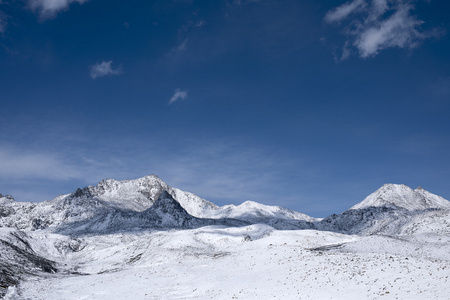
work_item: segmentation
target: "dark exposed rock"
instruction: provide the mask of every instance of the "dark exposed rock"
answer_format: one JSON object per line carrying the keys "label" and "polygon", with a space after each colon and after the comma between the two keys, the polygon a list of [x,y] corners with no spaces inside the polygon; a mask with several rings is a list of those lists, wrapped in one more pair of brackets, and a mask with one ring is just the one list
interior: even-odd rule
{"label": "dark exposed rock", "polygon": [[38,255],[34,252],[26,238],[26,235],[21,232],[17,231],[15,232],[11,232],[7,239],[0,239],[0,298],[4,297],[9,286],[16,286],[23,277],[31,275],[38,275],[41,273],[55,273],[59,270],[55,267],[56,263]]}
{"label": "dark exposed rock", "polygon": [[47,220],[43,220],[39,218],[32,220],[32,229],[36,230],[39,229],[44,229],[51,225],[51,222]]}
{"label": "dark exposed rock", "polygon": [[85,187],[82,189],[79,188],[71,195],[75,198],[79,198],[84,197],[89,198],[87,197],[92,197],[92,195],[90,191],[89,187]]}

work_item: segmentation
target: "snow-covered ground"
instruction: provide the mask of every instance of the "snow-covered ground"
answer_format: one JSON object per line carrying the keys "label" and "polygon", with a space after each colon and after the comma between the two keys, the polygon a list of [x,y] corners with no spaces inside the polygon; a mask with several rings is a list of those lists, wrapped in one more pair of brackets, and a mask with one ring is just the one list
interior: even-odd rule
{"label": "snow-covered ground", "polygon": [[[51,274],[43,277],[31,277],[13,291],[21,299],[231,299],[435,299],[447,299],[450,294],[450,261],[448,237],[434,237],[431,244],[423,237],[405,239],[380,236],[363,237],[313,230],[280,231],[266,225],[251,225],[235,228],[212,226],[191,230],[156,231],[137,234],[126,233],[86,237],[81,240],[85,247],[80,251],[62,255],[57,251],[46,253],[47,257],[70,269],[74,269],[84,275]],[[30,241],[43,251],[56,240],[62,240],[67,237],[37,234],[30,234]]]}

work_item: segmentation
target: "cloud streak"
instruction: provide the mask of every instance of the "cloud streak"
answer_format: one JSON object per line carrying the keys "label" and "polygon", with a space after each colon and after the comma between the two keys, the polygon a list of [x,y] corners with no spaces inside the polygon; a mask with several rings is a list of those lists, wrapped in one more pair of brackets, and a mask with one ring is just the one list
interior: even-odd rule
{"label": "cloud streak", "polygon": [[168,103],[169,105],[179,100],[183,100],[187,98],[188,96],[188,92],[187,90],[183,90],[183,91],[179,89],[176,89],[174,94],[171,98]]}
{"label": "cloud streak", "polygon": [[67,180],[80,177],[81,173],[77,171],[74,166],[65,162],[58,156],[47,153],[27,153],[9,149],[2,149],[0,152],[0,165],[2,166],[0,169],[0,178],[18,179],[37,178],[55,180]]}
{"label": "cloud streak", "polygon": [[113,68],[112,65],[112,61],[102,61],[104,62],[93,64],[90,68],[90,78],[95,79],[107,76],[118,75],[122,73],[121,67],[117,68]]}
{"label": "cloud streak", "polygon": [[246,145],[241,142],[209,140],[205,141],[184,140],[180,143],[179,152],[170,154],[163,159],[154,159],[152,164],[158,175],[171,185],[197,194],[220,205],[232,203],[239,204],[247,200],[258,201],[268,203],[275,200],[280,204],[287,205],[291,201],[300,201],[301,197],[298,193],[294,198],[287,194],[277,198],[279,191],[289,187],[292,183],[285,180],[286,171],[299,176],[304,173],[300,169],[301,163],[297,160],[289,159],[284,155],[262,147],[258,147]]}
{"label": "cloud streak", "polygon": [[355,12],[360,11],[367,6],[365,0],[354,0],[356,1],[348,2],[328,12],[325,17],[325,21],[329,23],[336,22],[340,22],[351,14]]}
{"label": "cloud streak", "polygon": [[435,32],[426,32],[421,29],[421,26],[424,22],[412,15],[412,11],[416,9],[412,1],[398,0],[353,0],[342,5],[328,12],[324,17],[324,21],[329,24],[338,24],[344,27],[344,33],[347,38],[346,44],[343,48],[343,53],[341,60],[346,59],[351,51],[350,46],[356,49],[360,57],[367,58],[376,56],[379,52],[388,48],[394,48],[411,49],[417,46],[425,39],[435,36]]}
{"label": "cloud streak", "polygon": [[44,20],[52,18],[56,16],[60,11],[64,11],[69,9],[69,6],[73,3],[77,3],[82,4],[88,1],[88,0],[28,0],[28,6],[33,12],[38,13],[41,19]]}
{"label": "cloud streak", "polygon": [[[5,33],[7,28],[8,22],[7,23],[8,16],[1,11],[0,12],[0,34],[4,34]],[[0,3],[1,5],[1,1]]]}

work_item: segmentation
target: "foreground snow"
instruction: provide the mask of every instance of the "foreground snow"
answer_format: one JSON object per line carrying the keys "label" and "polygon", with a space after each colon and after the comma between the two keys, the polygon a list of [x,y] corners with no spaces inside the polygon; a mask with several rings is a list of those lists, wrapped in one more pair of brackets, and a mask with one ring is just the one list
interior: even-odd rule
{"label": "foreground snow", "polygon": [[[245,227],[231,228],[212,226],[191,230],[159,231],[136,234],[115,234],[82,238],[82,243],[86,245],[81,251],[63,255],[56,251],[45,255],[68,269],[74,268],[83,275],[69,275],[55,274],[42,277],[31,277],[17,288],[20,299],[223,299],[378,299],[382,296],[388,299],[446,299],[450,293],[450,256],[448,252],[449,240],[445,237],[432,237],[433,243],[429,243],[424,236],[393,238],[381,236],[362,237],[312,230],[280,231],[266,225],[253,225]],[[66,238],[54,234],[46,235],[35,233],[29,237],[36,249],[47,249],[53,241]]]}

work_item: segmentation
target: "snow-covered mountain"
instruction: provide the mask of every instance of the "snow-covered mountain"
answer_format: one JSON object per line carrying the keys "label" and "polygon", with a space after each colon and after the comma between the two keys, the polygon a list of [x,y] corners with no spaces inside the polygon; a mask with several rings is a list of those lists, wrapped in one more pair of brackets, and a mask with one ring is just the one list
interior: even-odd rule
{"label": "snow-covered mountain", "polygon": [[[220,207],[191,193],[171,187],[154,174],[137,179],[120,181],[110,179],[101,181],[95,186],[90,186],[79,189],[72,193],[59,196],[52,200],[39,203],[17,202],[10,196],[0,198],[0,226],[17,228],[22,230],[29,229],[33,230],[50,229],[58,232],[76,229],[77,232],[110,231],[116,228],[121,230],[132,227],[137,228],[148,228],[165,226],[179,228],[190,223],[190,227],[215,224],[239,225],[251,223],[271,223],[275,227],[286,229],[310,228],[305,224],[317,220],[304,214],[276,206],[270,206],[248,201],[238,206],[230,205]],[[154,214],[149,214],[161,195],[175,200],[189,216],[191,220],[179,224],[162,222],[156,219]]]}
{"label": "snow-covered mountain", "polygon": [[91,198],[96,199],[113,208],[130,211],[143,211],[151,207],[161,194],[165,191],[173,197],[191,214],[198,217],[203,211],[217,208],[217,206],[191,193],[187,192],[171,187],[156,175],[149,175],[137,179],[120,181],[112,179],[103,180],[95,186],[89,186],[78,190],[74,193],[61,196],[64,198]]}
{"label": "snow-covered mountain", "polygon": [[[192,297],[194,292],[185,292],[181,286],[185,277],[173,272],[181,266],[185,275],[193,272],[186,286],[191,287],[201,281],[217,287],[209,278],[216,276],[228,276],[229,265],[243,272],[259,265],[260,273],[251,275],[261,280],[268,273],[267,283],[260,282],[256,291],[270,292],[277,288],[270,284],[274,277],[278,283],[288,279],[288,274],[321,274],[325,277],[329,273],[319,270],[313,260],[330,268],[330,259],[334,274],[342,272],[340,260],[356,269],[361,267],[352,258],[368,263],[378,259],[378,255],[389,254],[383,267],[376,267],[370,280],[359,278],[371,287],[379,278],[372,278],[387,268],[391,268],[391,258],[398,258],[396,272],[402,273],[404,256],[430,274],[429,262],[421,264],[421,257],[433,258],[433,268],[440,277],[433,277],[438,286],[447,286],[446,268],[450,269],[450,258],[447,251],[439,250],[450,245],[450,202],[421,188],[412,189],[404,185],[386,184],[359,203],[342,213],[318,219],[278,206],[270,206],[250,201],[237,205],[218,206],[194,194],[171,187],[154,174],[137,179],[120,181],[109,179],[41,203],[16,202],[13,197],[0,195],[0,297],[5,295],[11,299],[78,299],[80,289],[74,288],[70,295],[65,292],[67,287],[75,282],[85,286],[92,276],[107,278],[107,282],[128,282],[129,286],[120,287],[140,299],[147,299],[148,295],[136,293],[141,290],[155,292],[156,281],[149,287],[144,286],[134,289],[134,281],[149,275],[151,269],[156,279],[166,275],[178,282],[173,295],[164,289],[168,282],[162,281],[157,295],[168,298]],[[213,295],[222,298],[260,298],[266,294],[242,290],[229,293],[221,288],[221,293]],[[90,299],[108,299],[120,291],[115,286],[104,286],[102,290],[115,290],[112,294],[97,291],[93,284],[86,297]],[[298,292],[308,290],[308,286],[298,285],[298,281],[288,281],[297,293],[282,289],[273,295],[297,298]],[[345,289],[343,282],[329,278],[321,283],[325,290],[335,285]],[[282,272],[274,270],[267,271],[267,264],[276,269],[287,262],[293,265]],[[240,280],[226,287],[234,291],[233,286],[243,286]],[[63,288],[54,292],[48,286],[58,286],[60,281]],[[205,289],[198,298],[211,294],[211,289]],[[385,286],[371,298],[385,294]],[[403,299],[408,293],[404,291],[396,295]],[[303,257],[299,266],[293,257]],[[272,264],[272,258],[279,257],[277,264]],[[355,271],[350,270],[346,276],[354,276]],[[334,255],[321,258],[327,251]],[[43,296],[32,294],[39,289]],[[316,288],[308,296],[316,296]],[[420,270],[411,279],[423,274]],[[436,297],[436,291],[427,294]],[[13,286],[21,287],[17,293]],[[304,275],[303,281],[312,277]],[[422,294],[424,290],[418,290],[417,295]],[[293,266],[302,272],[296,273]],[[216,267],[222,272],[217,275]]]}
{"label": "snow-covered mountain", "polygon": [[[427,215],[430,220],[437,214],[446,214],[450,209],[450,202],[421,188],[413,190],[405,185],[387,184],[371,194],[361,202],[339,215],[334,214],[322,220],[278,206],[270,206],[251,201],[247,201],[238,206],[232,205],[218,206],[191,193],[171,187],[154,174],[137,179],[120,181],[110,179],[101,181],[95,186],[89,186],[68,194],[59,196],[52,200],[39,203],[16,202],[11,196],[0,196],[0,226],[14,228],[21,230],[39,230],[46,229],[56,232],[76,233],[108,232],[119,230],[158,228],[164,227],[171,228],[190,228],[215,224],[238,226],[245,224],[264,223],[278,229],[315,229],[358,234],[371,234],[382,233],[394,235],[403,233],[406,227],[419,229],[424,222],[422,217]],[[173,205],[170,209],[164,206]]]}
{"label": "snow-covered mountain", "polygon": [[420,187],[414,190],[407,186],[402,184],[385,184],[379,189],[367,197],[361,202],[350,208],[353,210],[371,207],[398,207],[406,209],[410,211],[432,209],[432,208],[441,209],[450,209],[450,201],[429,192]]}
{"label": "snow-covered mountain", "polygon": [[311,222],[317,221],[317,219],[302,213],[278,206],[270,206],[251,201],[246,201],[238,206],[232,205],[226,205],[207,212],[206,216],[213,218],[231,218],[244,220],[248,220],[254,222],[263,221],[269,219],[297,220]]}
{"label": "snow-covered mountain", "polygon": [[376,234],[397,235],[410,234],[418,232],[429,232],[450,234],[450,201],[429,192],[420,187],[414,190],[405,185],[391,184],[385,184],[385,185],[348,210],[338,215],[334,214],[315,224],[317,229],[341,232],[349,234],[371,235]]}

